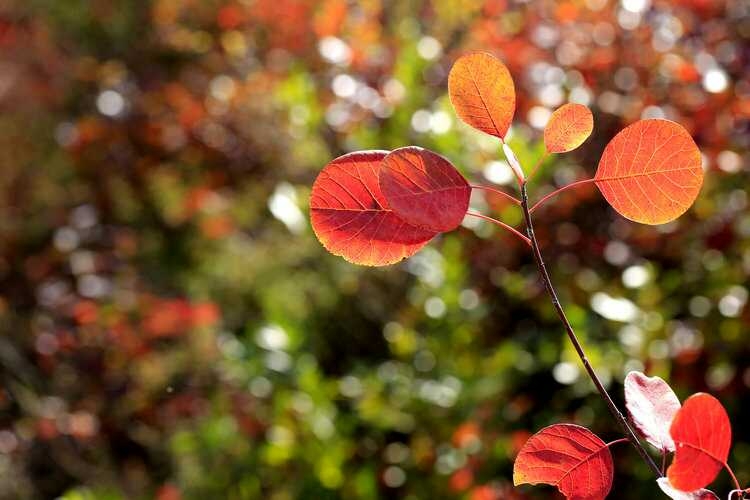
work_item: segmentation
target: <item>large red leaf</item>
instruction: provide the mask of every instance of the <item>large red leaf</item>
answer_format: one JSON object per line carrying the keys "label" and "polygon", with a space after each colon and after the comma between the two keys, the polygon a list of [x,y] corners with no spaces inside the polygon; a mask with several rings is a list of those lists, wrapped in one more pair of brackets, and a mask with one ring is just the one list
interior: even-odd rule
{"label": "large red leaf", "polygon": [[676,446],[674,459],[667,472],[670,483],[678,490],[693,491],[704,487],[713,481],[720,470],[726,463],[731,443],[731,425],[726,411],[717,399],[707,393],[699,393],[688,398],[673,420],[670,431]]}
{"label": "large red leaf", "polygon": [[395,149],[385,157],[379,176],[382,192],[394,212],[408,223],[432,231],[450,231],[460,224],[468,208],[471,188],[464,178],[447,159],[431,151],[413,146]]}
{"label": "large red leaf", "polygon": [[681,491],[674,488],[666,477],[662,477],[656,480],[660,488],[665,494],[674,500],[718,500],[718,496],[710,490],[704,489],[699,489],[694,491],[688,492]]}
{"label": "large red leaf", "polygon": [[571,424],[557,424],[545,428],[532,436],[522,448],[515,461],[513,478],[514,485],[525,484],[548,484],[553,485],[570,500],[602,500],[610,491],[613,479],[613,464],[610,450],[601,439],[586,428]]}
{"label": "large red leaf", "polygon": [[649,377],[640,372],[629,372],[625,379],[625,396],[626,406],[635,425],[648,442],[660,450],[665,451],[674,451],[675,446],[669,432],[671,424],[675,415],[681,406],[678,398],[667,383],[659,377]]}
{"label": "large red leaf", "polygon": [[479,130],[502,139],[510,126],[514,114],[516,101],[514,85],[510,73],[504,64],[491,54],[484,52],[476,52],[460,57],[454,64],[449,74],[448,85],[450,99],[457,114],[464,122]]}
{"label": "large red leaf", "polygon": [[376,266],[392,264],[412,255],[425,245],[437,233],[410,225],[397,216],[390,208],[380,189],[377,175],[387,151],[364,151],[347,154],[331,161],[319,174],[313,186],[310,201],[311,222],[315,234],[326,249],[356,264]]}
{"label": "large red leaf", "polygon": [[588,138],[593,129],[593,117],[591,111],[584,105],[572,103],[568,103],[557,109],[551,116],[544,130],[544,140],[547,151],[551,153],[558,153],[567,152],[577,148]]}
{"label": "large red leaf", "polygon": [[646,224],[662,224],[677,218],[689,208],[697,197],[703,181],[700,152],[689,133],[679,124],[664,119],[649,119],[639,121],[625,128],[614,137],[605,148],[595,176],[596,185],[613,208],[626,218]]}

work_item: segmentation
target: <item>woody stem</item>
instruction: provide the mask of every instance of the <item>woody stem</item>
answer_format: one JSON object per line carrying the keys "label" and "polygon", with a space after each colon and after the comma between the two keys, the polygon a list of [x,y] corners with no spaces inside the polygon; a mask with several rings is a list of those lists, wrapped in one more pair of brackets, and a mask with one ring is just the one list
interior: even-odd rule
{"label": "woody stem", "polygon": [[623,415],[617,407],[591,365],[584,350],[559,301],[557,294],[547,270],[535,235],[528,201],[527,186],[525,182],[521,186],[521,205],[527,229],[527,233],[538,269],[554,308],[589,377],[594,384],[609,410],[624,432],[627,438],[647,465],[658,478],[664,476],[639,440]]}

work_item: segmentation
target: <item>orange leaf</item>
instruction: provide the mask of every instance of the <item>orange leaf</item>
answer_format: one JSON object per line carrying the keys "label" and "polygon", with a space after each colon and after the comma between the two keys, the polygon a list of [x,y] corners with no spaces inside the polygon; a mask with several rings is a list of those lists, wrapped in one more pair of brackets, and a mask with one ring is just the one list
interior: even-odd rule
{"label": "orange leaf", "polygon": [[567,152],[577,148],[588,138],[593,129],[593,117],[591,111],[584,105],[572,103],[568,103],[557,109],[551,116],[544,130],[544,140],[547,151],[551,153],[558,153]]}
{"label": "orange leaf", "polygon": [[388,151],[361,151],[341,156],[332,161],[321,171],[313,185],[310,201],[311,223],[316,236],[327,250],[353,263],[374,266],[393,264],[414,254],[428,242],[436,233],[413,226],[405,222],[392,211],[379,186],[378,177],[382,162]]}
{"label": "orange leaf", "polygon": [[700,152],[689,133],[677,123],[661,119],[649,119],[639,121],[625,128],[613,138],[605,148],[595,176],[596,185],[613,208],[624,217],[645,224],[661,224],[673,220],[685,212],[697,197],[703,181]]}
{"label": "orange leaf", "polygon": [[455,229],[461,222],[468,208],[471,189],[465,179],[448,160],[433,152],[419,147],[411,146],[396,149],[385,157],[379,176],[381,189],[390,206],[397,215],[409,224],[432,231],[449,231]]}
{"label": "orange leaf", "polygon": [[668,480],[674,488],[684,491],[693,491],[704,487],[713,481],[721,468],[725,466],[731,444],[731,425],[726,411],[717,399],[707,393],[699,393],[689,397],[674,417],[670,431],[676,446],[674,458],[667,472]]}
{"label": "orange leaf", "polygon": [[477,52],[463,56],[456,61],[449,74],[448,85],[450,99],[457,114],[464,122],[479,130],[502,139],[510,126],[515,109],[515,92],[512,77],[505,65],[491,54],[483,52]]}
{"label": "orange leaf", "polygon": [[571,424],[556,424],[543,429],[529,439],[519,453],[514,464],[513,485],[526,484],[545,484],[554,485],[569,500],[600,500],[606,497],[611,488],[613,479],[613,464],[611,454],[608,447],[600,438],[584,427]]}

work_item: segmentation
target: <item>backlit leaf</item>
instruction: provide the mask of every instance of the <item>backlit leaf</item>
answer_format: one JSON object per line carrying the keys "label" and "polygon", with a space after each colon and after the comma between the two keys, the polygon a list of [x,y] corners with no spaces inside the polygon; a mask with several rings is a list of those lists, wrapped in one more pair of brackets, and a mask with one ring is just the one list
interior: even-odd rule
{"label": "backlit leaf", "polygon": [[448,85],[450,99],[457,114],[464,122],[479,130],[502,139],[510,126],[514,114],[516,101],[513,81],[509,71],[503,63],[491,54],[484,52],[475,52],[461,57],[455,62],[449,74]]}
{"label": "backlit leaf", "polygon": [[626,406],[635,425],[648,442],[660,450],[674,451],[675,447],[669,431],[674,416],[681,407],[679,400],[668,384],[659,377],[649,377],[639,372],[633,371],[626,376],[624,385]]}
{"label": "backlit leaf", "polygon": [[532,436],[522,448],[515,461],[513,478],[514,485],[525,484],[547,484],[555,486],[568,500],[600,500],[606,497],[611,488],[613,479],[613,464],[610,450],[601,439],[586,428],[571,424],[557,424],[545,428]]}
{"label": "backlit leaf", "polygon": [[665,477],[662,477],[656,480],[660,488],[666,495],[674,500],[718,500],[718,496],[710,490],[704,489],[699,489],[694,491],[688,492],[681,491],[676,489],[670,484],[669,479]]}
{"label": "backlit leaf", "polygon": [[468,208],[471,189],[464,178],[447,159],[431,151],[413,146],[395,149],[385,157],[380,173],[380,186],[385,197],[393,211],[408,223],[432,231],[450,231],[460,224]]}
{"label": "backlit leaf", "polygon": [[704,487],[713,481],[726,462],[731,444],[731,426],[727,413],[719,401],[709,394],[699,393],[688,398],[673,420],[670,432],[676,446],[674,459],[667,472],[667,477],[674,488],[684,491],[693,491]]}
{"label": "backlit leaf", "polygon": [[551,116],[544,130],[544,140],[547,151],[551,153],[558,153],[567,152],[577,148],[588,138],[593,129],[593,117],[591,111],[584,105],[572,103],[568,103],[557,109]]}
{"label": "backlit leaf", "polygon": [[689,133],[680,125],[671,121],[659,119],[648,119],[639,121],[627,127],[615,136],[606,147],[600,161],[595,177],[596,185],[613,208],[623,216],[634,221],[649,224],[662,224],[677,218],[689,208],[697,197],[703,181],[700,152]]}
{"label": "backlit leaf", "polygon": [[377,175],[388,151],[362,151],[344,155],[332,161],[321,171],[313,185],[310,201],[311,223],[316,236],[327,250],[353,263],[374,266],[392,264],[412,255],[425,245],[437,233],[410,225],[396,215],[390,208],[380,189]]}

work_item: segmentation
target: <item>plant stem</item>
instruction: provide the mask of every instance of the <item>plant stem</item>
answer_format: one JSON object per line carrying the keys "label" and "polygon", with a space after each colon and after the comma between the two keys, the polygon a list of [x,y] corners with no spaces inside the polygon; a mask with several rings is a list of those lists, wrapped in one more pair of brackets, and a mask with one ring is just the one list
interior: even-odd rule
{"label": "plant stem", "polygon": [[528,174],[527,182],[531,180],[534,177],[541,165],[544,161],[549,155],[549,154],[546,150],[544,153],[538,160],[532,169],[529,175]]}
{"label": "plant stem", "polygon": [[722,464],[731,477],[735,485],[737,490],[742,490],[742,489],[733,471],[729,465],[726,462]]}
{"label": "plant stem", "polygon": [[489,186],[479,185],[470,185],[470,189],[476,189],[483,190],[494,193],[503,197],[504,197],[513,203],[520,206],[521,202],[516,198],[508,193],[498,189]]}
{"label": "plant stem", "polygon": [[509,231],[522,240],[528,245],[531,246],[531,241],[519,231],[507,224],[488,216],[475,212],[467,211],[465,215],[476,217],[487,221],[497,225]]}
{"label": "plant stem", "polygon": [[566,185],[546,195],[533,205],[529,211],[531,214],[538,208],[547,200],[552,197],[568,189],[577,187],[581,185],[592,183],[597,180],[592,178],[578,181]]}
{"label": "plant stem", "polygon": [[625,418],[615,404],[591,365],[582,346],[573,329],[560,303],[555,289],[546,268],[534,231],[528,203],[527,186],[524,182],[521,186],[521,204],[526,224],[527,232],[538,269],[552,303],[563,326],[580,359],[584,366],[589,377],[593,382],[612,415],[622,428],[625,434],[643,460],[651,469],[658,478],[663,476],[658,467],[640,442]]}
{"label": "plant stem", "polygon": [[626,442],[630,442],[628,438],[622,438],[606,443],[606,447],[611,448],[613,445]]}

